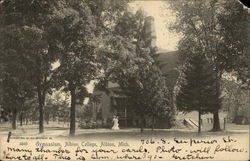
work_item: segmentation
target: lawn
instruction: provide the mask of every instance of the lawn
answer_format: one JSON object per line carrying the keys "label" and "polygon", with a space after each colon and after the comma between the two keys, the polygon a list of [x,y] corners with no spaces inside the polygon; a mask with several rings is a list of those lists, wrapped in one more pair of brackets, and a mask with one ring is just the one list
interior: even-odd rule
{"label": "lawn", "polygon": [[[135,153],[129,152],[123,153],[122,150],[139,150],[141,147],[146,148],[148,153],[144,155],[148,157],[153,156],[160,156],[164,158],[159,160],[173,160],[173,156],[177,155],[184,158],[187,154],[191,155],[192,150],[201,150],[202,146],[209,148],[212,151],[207,154],[202,152],[196,155],[203,156],[211,156],[218,160],[247,160],[249,153],[249,129],[248,125],[237,125],[229,124],[227,130],[218,132],[203,131],[199,136],[196,129],[190,129],[186,128],[178,129],[156,129],[153,131],[150,129],[146,129],[141,133],[139,128],[124,128],[119,130],[105,129],[76,129],[76,135],[73,137],[69,137],[69,127],[62,124],[52,123],[50,125],[45,124],[45,131],[42,135],[38,133],[38,125],[27,125],[19,126],[16,130],[12,130],[9,124],[2,124],[0,127],[0,138],[4,143],[2,147],[7,148],[4,146],[20,147],[21,143],[30,144],[33,150],[41,144],[53,143],[60,144],[60,147],[66,148],[74,153],[70,155],[73,159],[76,149],[81,148],[87,149],[89,153],[83,155],[89,160],[94,160],[92,156],[97,157],[97,153],[91,150],[104,150],[102,149],[111,150],[117,150],[118,154],[109,154],[104,151],[98,151],[98,156],[105,156],[112,160],[118,160],[114,157],[129,157],[133,156],[142,157],[144,153]],[[228,145],[238,149],[245,149],[245,151],[237,154],[223,151],[215,155],[213,151],[219,146],[223,149]],[[189,141],[189,143],[195,141],[201,141],[216,140],[215,144],[203,144],[203,143],[195,145],[183,144],[179,144],[175,142],[175,139]],[[237,142],[227,143],[229,144],[223,142],[223,138],[231,138]],[[171,148],[182,149],[182,153],[178,154],[170,150]],[[167,152],[161,153],[156,150],[160,148],[167,149],[171,152]],[[9,144],[6,142],[10,130],[12,133]],[[44,145],[46,149],[57,149],[58,147]],[[121,142],[129,145],[119,147],[120,143]],[[106,144],[115,145],[115,147],[105,146],[101,146]],[[68,146],[68,144],[77,145],[75,146]],[[152,159],[146,158],[149,161]],[[51,141],[50,137],[53,138]],[[15,154],[20,154],[16,152]]]}
{"label": "lawn", "polygon": [[[152,137],[158,138],[161,137],[170,137],[168,138],[177,137],[205,137],[212,136],[235,135],[249,135],[249,125],[243,125],[227,124],[226,128],[227,129],[219,132],[210,132],[209,130],[211,125],[204,127],[202,132],[199,136],[196,129],[185,128],[179,129],[156,129],[153,131],[150,129],[146,129],[141,133],[139,128],[123,128],[119,130],[103,129],[76,129],[76,136],[72,139],[78,139],[82,138],[87,139],[103,139],[107,140],[112,139],[110,140],[117,139],[127,139],[129,140]],[[50,123],[49,125],[45,124],[45,131],[42,135],[38,133],[38,125],[28,125],[18,126],[16,130],[11,130],[10,125],[5,123],[0,125],[0,136],[4,136],[8,135],[8,132],[11,131],[13,136],[51,136],[57,138],[68,138],[69,127],[65,125],[56,123]]]}

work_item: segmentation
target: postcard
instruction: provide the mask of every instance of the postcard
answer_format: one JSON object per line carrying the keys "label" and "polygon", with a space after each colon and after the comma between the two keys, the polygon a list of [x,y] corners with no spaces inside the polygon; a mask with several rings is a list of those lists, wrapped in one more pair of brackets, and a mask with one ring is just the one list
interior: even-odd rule
{"label": "postcard", "polygon": [[202,1],[190,0],[58,0],[0,0],[0,7],[0,160],[24,160],[41,161],[64,160],[80,161],[89,160],[123,161],[128,160],[154,161],[207,160],[250,160],[249,147],[250,104],[249,95],[250,84],[249,73],[249,29],[250,11],[244,0],[206,0]]}

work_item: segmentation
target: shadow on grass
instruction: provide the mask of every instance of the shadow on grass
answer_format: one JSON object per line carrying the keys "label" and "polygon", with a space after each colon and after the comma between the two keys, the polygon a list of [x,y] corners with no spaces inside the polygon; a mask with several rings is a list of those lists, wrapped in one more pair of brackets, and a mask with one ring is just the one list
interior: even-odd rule
{"label": "shadow on grass", "polygon": [[49,130],[47,131],[52,130],[69,130],[69,127],[45,127],[45,130]]}
{"label": "shadow on grass", "polygon": [[104,132],[95,132],[95,130],[93,130],[93,132],[84,132],[84,130],[80,132],[78,131],[74,137],[62,136],[59,137],[63,138],[91,140],[134,140],[150,138],[175,138],[173,137],[180,138],[193,138],[212,137],[221,136],[246,135],[250,133],[244,132],[233,132],[221,131],[217,132],[205,131],[199,134],[195,131],[182,131],[170,129],[171,130],[154,130],[156,131],[146,130],[142,133],[138,130],[128,131],[118,130],[120,131],[115,131],[111,130]]}

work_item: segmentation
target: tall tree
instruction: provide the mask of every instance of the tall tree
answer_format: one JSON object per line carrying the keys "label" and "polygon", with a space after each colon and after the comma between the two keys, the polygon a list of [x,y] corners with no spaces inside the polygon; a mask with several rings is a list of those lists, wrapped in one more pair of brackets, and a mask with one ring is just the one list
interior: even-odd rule
{"label": "tall tree", "polygon": [[54,46],[56,45],[56,41],[51,41],[51,36],[54,36],[48,34],[51,28],[51,25],[57,15],[58,17],[56,10],[59,5],[61,1],[50,1],[28,0],[22,1],[15,0],[11,1],[4,1],[1,3],[2,11],[2,16],[3,22],[5,27],[9,26],[13,26],[18,29],[22,32],[23,38],[19,40],[20,48],[16,54],[23,53],[25,60],[23,64],[28,69],[27,72],[29,74],[29,78],[33,85],[36,89],[38,97],[39,115],[39,131],[41,134],[44,130],[43,124],[44,116],[44,108],[45,96],[49,89],[49,82],[51,75],[51,65],[56,59],[55,55]]}
{"label": "tall tree", "polygon": [[[231,1],[223,1],[211,0],[203,2],[195,1],[182,1],[171,1],[170,4],[171,7],[176,13],[177,18],[175,23],[173,24],[172,29],[182,34],[183,36],[180,42],[178,47],[180,54],[184,60],[192,53],[203,53],[210,62],[214,65],[215,71],[217,74],[217,79],[220,80],[222,75],[225,71],[231,71],[236,69],[235,64],[239,65],[239,59],[244,60],[243,52],[241,50],[242,45],[245,46],[245,40],[241,39],[241,41],[238,36],[240,35],[243,36],[248,34],[245,32],[247,27],[243,19],[244,16],[239,14],[241,11],[246,16],[246,11],[242,11],[243,7]],[[214,130],[220,130],[219,115],[218,115],[220,107],[217,108],[219,109],[214,111]],[[232,17],[237,18],[239,23],[246,27],[231,28],[229,23],[236,23],[236,21],[228,21],[223,23],[223,19],[231,19]],[[221,82],[217,81],[218,85],[217,86],[219,89]],[[230,17],[230,11],[234,16]],[[226,5],[226,4],[231,3],[235,5]],[[226,9],[226,6],[229,7],[232,9]],[[219,93],[217,95],[219,98]],[[227,10],[227,12],[223,11]]]}
{"label": "tall tree", "polygon": [[56,69],[58,81],[61,86],[65,87],[64,91],[65,90],[70,92],[71,98],[70,123],[70,134],[71,136],[75,135],[75,108],[77,96],[78,92],[85,90],[85,86],[92,80],[93,80],[98,73],[98,69],[99,65],[97,61],[96,55],[95,48],[97,48],[96,44],[94,40],[95,36],[94,33],[95,29],[95,25],[91,11],[87,4],[83,1],[75,1],[73,2],[66,2],[67,7],[65,7],[62,11],[64,15],[63,19],[57,24],[60,26],[60,35],[59,39],[63,47],[61,51],[60,60],[60,66]]}
{"label": "tall tree", "polygon": [[114,62],[112,66],[108,66],[107,71],[109,71],[108,75],[111,75],[112,79],[120,85],[122,89],[126,92],[132,105],[137,113],[140,111],[141,127],[141,132],[143,130],[145,119],[146,108],[143,101],[140,96],[141,96],[144,88],[143,83],[145,75],[153,61],[149,54],[151,50],[145,46],[145,42],[143,40],[143,32],[145,20],[145,16],[142,10],[141,10],[134,14],[130,12],[125,12],[124,14],[118,22],[115,29],[116,35],[115,40],[110,42],[115,55],[111,61]]}
{"label": "tall tree", "polygon": [[173,110],[175,110],[170,107],[169,96],[169,91],[166,85],[165,80],[159,68],[159,66],[155,65],[153,65],[150,70],[146,73],[147,77],[146,78],[143,82],[143,92],[140,99],[141,99],[144,104],[145,109],[145,113],[150,117],[152,118],[151,125],[152,130],[154,130],[156,120],[157,121],[163,121],[166,126],[163,126],[169,128],[172,126],[174,115]]}
{"label": "tall tree", "polygon": [[221,27],[220,34],[222,35],[222,39],[225,45],[225,50],[226,52],[231,54],[232,55],[236,55],[232,61],[230,62],[231,68],[231,70],[227,70],[237,77],[238,80],[241,81],[241,86],[249,89],[250,87],[250,59],[249,55],[250,47],[250,34],[249,36],[250,28],[250,12],[249,8],[245,8],[239,1],[228,0],[221,4],[222,6],[222,10],[223,11],[219,12],[218,17],[219,23]]}
{"label": "tall tree", "polygon": [[153,26],[146,26],[148,25],[152,25],[153,21],[152,17],[146,17],[142,10],[139,10],[134,14],[128,11],[124,13],[122,17],[119,20],[115,28],[115,34],[114,39],[111,39],[108,44],[112,50],[110,51],[111,58],[109,61],[113,63],[105,68],[104,72],[109,81],[113,81],[118,83],[128,97],[131,105],[134,109],[133,110],[139,115],[141,124],[141,130],[142,132],[145,125],[145,117],[147,114],[152,117],[152,128],[154,128],[154,119],[159,116],[162,111],[169,112],[167,93],[167,89],[164,83],[164,79],[162,76],[159,68],[156,61],[157,54],[156,53],[156,48],[152,45],[152,41],[156,38],[153,35],[152,31],[147,30]]}
{"label": "tall tree", "polygon": [[106,0],[99,0],[95,1],[91,0],[84,1],[67,2],[68,7],[63,11],[65,15],[62,21],[59,23],[61,27],[61,32],[60,40],[63,47],[61,51],[60,66],[57,71],[58,71],[58,75],[61,81],[68,91],[70,91],[71,95],[70,136],[75,134],[75,105],[76,95],[78,91],[82,91],[86,90],[85,87],[86,84],[100,76],[104,64],[106,64],[105,60],[108,60],[108,56],[106,51],[104,51],[106,43],[112,36],[111,32],[116,21],[120,16],[122,14],[122,10],[126,9],[127,0],[120,1]]}
{"label": "tall tree", "polygon": [[187,61],[182,70],[178,85],[179,89],[178,93],[176,97],[176,104],[178,109],[185,112],[198,111],[198,124],[199,122],[198,130],[199,134],[201,131],[201,115],[208,112],[212,112],[217,109],[217,108],[221,103],[221,99],[217,96],[218,90],[216,81],[217,81],[215,72],[214,72],[212,67],[205,58],[204,55],[199,54],[191,56]]}
{"label": "tall tree", "polygon": [[25,102],[28,98],[32,97],[33,92],[32,84],[29,78],[28,69],[25,65],[25,54],[21,52],[23,48],[22,47],[23,44],[20,42],[23,40],[24,36],[21,28],[19,28],[14,24],[6,25],[4,19],[4,15],[1,11],[1,21],[0,28],[1,32],[0,35],[1,39],[0,48],[0,64],[2,68],[1,73],[1,79],[3,94],[3,105],[5,110],[10,110],[12,114],[12,128],[15,129],[16,127],[16,121],[17,113],[22,111]]}

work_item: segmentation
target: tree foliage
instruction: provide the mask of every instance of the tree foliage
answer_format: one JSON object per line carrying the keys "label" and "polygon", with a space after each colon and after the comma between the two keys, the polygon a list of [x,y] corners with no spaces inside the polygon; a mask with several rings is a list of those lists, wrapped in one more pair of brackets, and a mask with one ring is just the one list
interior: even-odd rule
{"label": "tree foliage", "polygon": [[[3,46],[2,50],[5,54],[9,53],[5,51],[11,51],[15,56],[21,58],[17,62],[22,62],[19,64],[22,70],[25,68],[25,74],[28,77],[24,80],[29,80],[33,87],[31,88],[36,90],[38,97],[38,103],[40,116],[39,123],[39,131],[41,134],[44,130],[43,125],[44,106],[45,98],[46,93],[50,91],[50,80],[52,72],[51,68],[52,68],[51,64],[56,60],[56,53],[55,48],[57,41],[52,41],[54,40],[53,35],[54,34],[50,35],[52,27],[51,27],[57,16],[56,11],[61,1],[44,1],[32,0],[22,1],[15,0],[11,1],[3,1],[1,4],[1,29],[4,34],[9,33],[3,40],[11,40],[6,42],[7,46]],[[10,36],[13,34],[8,32],[12,30],[15,31],[16,35]],[[8,63],[12,61],[6,60],[2,60]],[[11,43],[14,39],[15,43]],[[16,46],[12,45],[16,44]],[[19,70],[13,69],[17,71]]]}
{"label": "tree foliage", "polygon": [[[175,23],[171,26],[173,30],[182,34],[183,36],[179,43],[178,49],[183,61],[184,60],[193,54],[201,53],[205,55],[206,59],[213,64],[215,71],[217,75],[217,79],[221,79],[222,74],[225,72],[235,72],[242,76],[237,77],[247,81],[248,77],[244,78],[247,74],[249,70],[248,65],[244,62],[249,59],[244,51],[248,48],[249,38],[247,35],[249,16],[248,12],[236,1],[223,1],[211,0],[203,2],[197,1],[182,1],[171,1],[170,6],[176,13],[177,18]],[[214,130],[219,129],[218,111],[214,113]],[[248,69],[242,73],[242,69]]]}
{"label": "tree foliage", "polygon": [[106,66],[104,64],[104,78],[103,85],[107,84],[107,81],[112,81],[118,83],[127,96],[133,110],[138,114],[141,119],[141,130],[143,130],[146,115],[152,117],[152,125],[154,125],[154,120],[157,118],[171,118],[171,110],[169,107],[168,90],[165,84],[165,80],[158,66],[157,59],[156,48],[150,44],[153,38],[150,32],[146,32],[147,26],[146,21],[150,19],[150,17],[146,17],[142,10],[138,10],[135,14],[128,11],[124,13],[122,17],[119,19],[114,31],[115,32],[114,37],[107,42],[107,46],[110,47],[108,60]]}
{"label": "tree foliage", "polygon": [[217,95],[219,88],[217,87],[219,84],[212,66],[208,62],[203,55],[199,55],[197,54],[188,59],[183,68],[181,72],[181,75],[179,79],[178,84],[179,89],[176,98],[176,103],[178,110],[186,112],[198,111],[199,115],[199,133],[201,130],[201,123],[200,125],[201,118],[201,114],[210,112],[214,112],[219,107],[221,107],[221,100]]}
{"label": "tree foliage", "polygon": [[94,35],[95,24],[90,10],[87,4],[83,1],[77,1],[75,2],[66,2],[66,7],[61,9],[62,17],[58,23],[57,26],[59,33],[58,40],[61,46],[59,59],[60,65],[56,70],[56,78],[58,86],[64,87],[64,91],[69,91],[71,96],[71,101],[70,124],[70,135],[75,135],[75,107],[77,96],[77,91],[85,90],[85,85],[95,78],[98,71],[98,62],[95,61],[97,56],[95,52]]}
{"label": "tree foliage", "polygon": [[197,52],[204,53],[209,60],[214,64],[217,72],[220,76],[224,71],[230,72],[234,71],[238,74],[238,78],[243,80],[245,82],[247,80],[247,73],[250,71],[246,62],[248,60],[247,51],[249,51],[249,34],[247,34],[249,30],[249,13],[239,2],[231,0],[225,1],[209,0],[204,3],[196,1],[173,1],[169,3],[171,7],[176,13],[177,19],[171,28],[175,31],[180,33],[183,35],[178,48],[183,59],[190,54]]}
{"label": "tree foliage", "polygon": [[91,1],[87,0],[85,1],[79,1],[65,2],[65,7],[60,10],[60,15],[63,15],[57,22],[55,27],[58,35],[57,39],[59,43],[58,49],[60,54],[59,58],[60,66],[56,69],[56,73],[55,77],[59,86],[64,87],[66,91],[70,91],[71,97],[70,135],[75,135],[75,112],[76,96],[80,93],[86,94],[86,85],[92,80],[98,79],[101,75],[105,61],[108,57],[105,47],[107,41],[110,40],[112,27],[121,14],[121,10],[125,10],[127,1],[123,1],[119,2],[107,0],[103,1]]}
{"label": "tree foliage", "polygon": [[57,118],[58,120],[59,121],[63,121],[65,122],[69,120],[69,113],[70,109],[69,105],[70,99],[69,101],[69,96],[67,93],[60,91],[54,91],[52,95],[47,95],[47,97],[45,107],[45,119],[49,124],[49,120],[53,120],[54,122]]}

